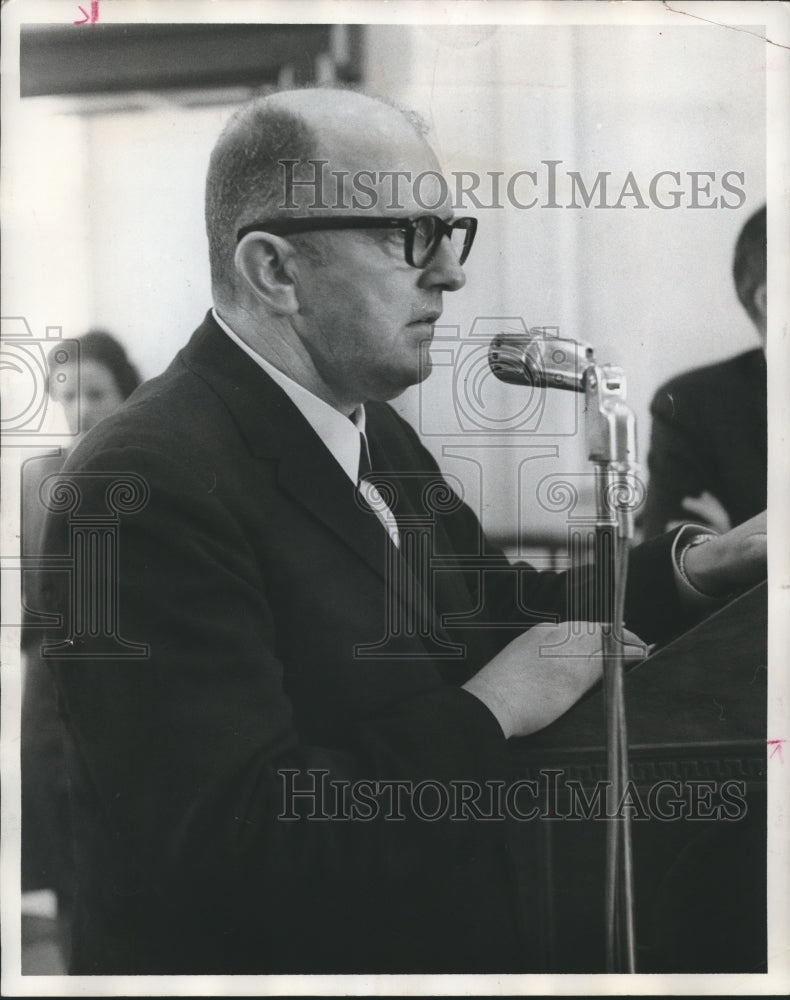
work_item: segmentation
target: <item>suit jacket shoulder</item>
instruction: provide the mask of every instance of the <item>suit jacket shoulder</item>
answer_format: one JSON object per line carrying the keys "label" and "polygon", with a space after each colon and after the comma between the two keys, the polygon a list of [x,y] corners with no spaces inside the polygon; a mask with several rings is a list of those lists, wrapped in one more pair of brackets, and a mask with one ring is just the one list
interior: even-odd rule
{"label": "suit jacket shoulder", "polygon": [[682,506],[682,499],[710,492],[722,505],[735,525],[764,509],[766,502],[767,444],[767,407],[765,359],[762,350],[756,349],[711,365],[688,371],[672,378],[656,392],[651,405],[652,427],[648,464],[650,476],[644,521],[646,538],[662,532],[668,522],[689,518]]}

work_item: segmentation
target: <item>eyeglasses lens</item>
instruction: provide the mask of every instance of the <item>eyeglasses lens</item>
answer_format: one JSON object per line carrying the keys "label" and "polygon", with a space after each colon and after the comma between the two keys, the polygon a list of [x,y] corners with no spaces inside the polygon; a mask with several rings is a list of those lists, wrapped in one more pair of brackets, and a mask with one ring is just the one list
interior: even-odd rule
{"label": "eyeglasses lens", "polygon": [[[443,230],[438,219],[431,216],[426,216],[418,219],[414,232],[412,253],[415,266],[420,267],[426,266],[443,236]],[[461,264],[465,260],[468,250],[467,244],[468,230],[464,228],[459,227],[451,229],[449,236],[453,250]]]}
{"label": "eyeglasses lens", "polygon": [[453,229],[450,235],[450,239],[454,252],[458,258],[460,264],[463,264],[468,253],[468,245],[469,229],[458,227]]}

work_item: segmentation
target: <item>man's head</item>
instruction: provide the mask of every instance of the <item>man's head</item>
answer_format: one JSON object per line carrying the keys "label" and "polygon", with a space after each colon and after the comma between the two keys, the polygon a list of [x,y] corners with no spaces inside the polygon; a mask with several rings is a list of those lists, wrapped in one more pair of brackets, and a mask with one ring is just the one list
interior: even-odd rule
{"label": "man's head", "polygon": [[[430,212],[447,222],[453,220],[448,195],[436,158],[412,119],[386,103],[346,90],[304,90],[275,94],[246,105],[231,119],[212,154],[207,183],[206,211],[214,295],[219,312],[248,344],[306,387],[344,410],[366,399],[390,399],[427,375],[430,369],[428,350],[433,324],[442,312],[442,291],[461,288],[465,277],[449,240],[442,237],[423,268],[412,266],[405,259],[405,234],[399,228],[349,228],[294,233],[255,230],[239,238],[238,231],[257,223],[304,217],[325,220],[349,215],[356,219],[410,219]],[[323,190],[290,182],[315,178],[317,168],[326,182]],[[307,161],[326,161],[321,168]]]}
{"label": "man's head", "polygon": [[733,276],[738,297],[754,324],[763,343],[765,344],[767,321],[766,270],[767,240],[766,227],[766,207],[764,206],[751,216],[742,229],[736,244],[733,262]]}

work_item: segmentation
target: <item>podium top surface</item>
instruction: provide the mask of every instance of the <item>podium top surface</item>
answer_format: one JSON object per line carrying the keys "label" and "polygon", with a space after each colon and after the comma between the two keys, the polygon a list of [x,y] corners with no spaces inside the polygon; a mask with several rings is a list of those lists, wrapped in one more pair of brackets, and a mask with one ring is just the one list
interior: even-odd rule
{"label": "podium top surface", "polygon": [[[628,740],[630,746],[730,744],[765,740],[767,700],[767,583],[762,583],[728,604],[628,672],[625,681]],[[601,750],[606,744],[603,694],[600,684],[551,726],[518,742],[517,753],[553,748]]]}

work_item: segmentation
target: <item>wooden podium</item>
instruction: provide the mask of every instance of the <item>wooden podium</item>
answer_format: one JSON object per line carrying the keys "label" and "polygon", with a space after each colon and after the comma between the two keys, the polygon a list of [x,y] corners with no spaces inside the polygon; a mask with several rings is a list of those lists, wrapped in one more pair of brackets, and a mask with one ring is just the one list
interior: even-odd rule
{"label": "wooden podium", "polygon": [[[766,851],[767,587],[763,584],[747,592],[631,670],[625,680],[632,786],[622,807],[631,809],[635,875],[637,972],[736,972],[765,971]],[[599,972],[605,970],[603,925],[605,814],[618,808],[602,806],[594,793],[606,779],[603,697],[599,687],[548,728],[513,744],[518,774],[539,784],[542,817],[533,823],[513,823],[526,934],[532,952],[537,944],[539,970],[562,972]]]}

